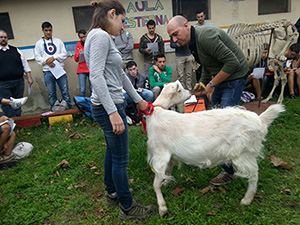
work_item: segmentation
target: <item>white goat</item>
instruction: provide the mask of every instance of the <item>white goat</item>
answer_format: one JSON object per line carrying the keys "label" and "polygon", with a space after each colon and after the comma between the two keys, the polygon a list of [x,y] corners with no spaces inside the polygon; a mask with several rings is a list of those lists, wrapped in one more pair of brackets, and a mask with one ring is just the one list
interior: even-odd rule
{"label": "white goat", "polygon": [[181,114],[174,111],[166,110],[172,105],[181,103],[189,97],[190,93],[175,82],[165,85],[160,95],[153,104],[155,107],[153,113],[147,117],[148,149],[148,161],[155,171],[154,187],[157,197],[159,208],[159,214],[163,217],[167,212],[167,207],[161,191],[162,181],[164,180],[164,185],[168,184],[172,178],[171,174],[173,166],[176,162],[182,162],[186,164],[197,166],[201,168],[212,168],[218,165],[231,162],[235,170],[235,175],[241,177],[248,178],[248,189],[244,197],[241,201],[241,205],[247,205],[251,203],[256,192],[258,179],[258,171],[257,158],[263,156],[262,149],[264,139],[267,133],[267,128],[278,115],[285,110],[283,105],[278,104],[270,106],[266,111],[259,116],[252,112],[236,107],[230,107],[223,109],[216,109],[187,114]]}

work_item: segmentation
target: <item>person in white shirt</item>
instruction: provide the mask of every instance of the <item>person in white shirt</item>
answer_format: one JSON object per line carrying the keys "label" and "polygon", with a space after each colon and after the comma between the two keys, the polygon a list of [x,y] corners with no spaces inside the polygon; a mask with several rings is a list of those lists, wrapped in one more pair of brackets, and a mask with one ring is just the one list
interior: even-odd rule
{"label": "person in white shirt", "polygon": [[199,9],[197,10],[196,11],[196,18],[198,22],[196,22],[198,23],[194,25],[195,27],[200,26],[213,26],[215,25],[211,22],[205,21],[206,15],[207,14],[203,11],[205,10]]}
{"label": "person in white shirt", "polygon": [[[0,69],[1,67],[0,74],[0,97],[8,99],[13,98],[22,98],[24,93],[24,71],[28,78],[28,84],[32,85],[33,81],[31,75],[31,70],[26,60],[23,56],[21,52],[15,47],[8,44],[8,38],[7,34],[4,30],[0,30]],[[8,117],[12,117],[21,116],[21,108],[16,109],[12,108],[10,104],[2,104],[1,107],[4,114]]]}
{"label": "person in white shirt", "polygon": [[58,85],[62,96],[62,98],[67,102],[69,110],[72,108],[71,101],[69,94],[67,76],[65,72],[62,76],[52,70],[56,67],[64,67],[64,61],[67,57],[67,52],[63,42],[59,39],[51,35],[53,31],[51,23],[45,21],[42,25],[42,31],[44,34],[44,36],[36,42],[34,53],[35,59],[37,63],[43,66],[43,72],[46,86],[48,90],[49,99],[51,110],[57,100],[56,87],[56,81]]}

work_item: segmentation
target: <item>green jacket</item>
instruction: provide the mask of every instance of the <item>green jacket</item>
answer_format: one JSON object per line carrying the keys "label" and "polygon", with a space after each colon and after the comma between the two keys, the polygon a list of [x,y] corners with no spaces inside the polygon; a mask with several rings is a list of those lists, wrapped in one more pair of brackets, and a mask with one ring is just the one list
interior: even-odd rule
{"label": "green jacket", "polygon": [[221,70],[224,72],[231,74],[225,81],[233,80],[241,78],[245,76],[249,70],[247,61],[242,51],[235,42],[226,32],[221,29],[217,27],[207,26],[202,26],[200,27],[195,27],[195,36],[197,51],[198,56],[203,69],[200,81],[206,84]]}
{"label": "green jacket", "polygon": [[167,83],[171,81],[172,73],[172,68],[166,65],[164,69],[160,75],[152,66],[149,70],[149,77],[151,88],[155,87],[156,86],[162,87],[165,83]]}

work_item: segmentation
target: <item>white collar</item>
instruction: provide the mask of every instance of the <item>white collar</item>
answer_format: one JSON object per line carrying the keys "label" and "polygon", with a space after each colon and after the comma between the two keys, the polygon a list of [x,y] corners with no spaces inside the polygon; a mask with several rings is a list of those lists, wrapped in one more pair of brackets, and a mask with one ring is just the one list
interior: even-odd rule
{"label": "white collar", "polygon": [[2,47],[4,46],[0,46],[0,50],[7,51],[5,50],[9,50],[9,46],[7,44],[6,46]]}

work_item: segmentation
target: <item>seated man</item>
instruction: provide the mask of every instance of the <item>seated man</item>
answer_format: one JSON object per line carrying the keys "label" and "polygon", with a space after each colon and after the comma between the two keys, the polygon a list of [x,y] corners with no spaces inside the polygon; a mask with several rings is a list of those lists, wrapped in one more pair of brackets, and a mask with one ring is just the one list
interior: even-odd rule
{"label": "seated man", "polygon": [[[148,76],[147,76],[143,73],[139,73],[138,70],[136,62],[132,61],[130,61],[126,64],[126,68],[128,72],[126,74],[134,87],[139,94],[145,101],[149,102],[153,102],[153,96],[154,96],[152,91],[148,90],[149,86],[149,81]],[[124,98],[124,107],[126,108],[127,105],[134,104],[134,102],[132,98],[125,92],[124,94],[123,92]]]}
{"label": "seated man", "polygon": [[298,89],[300,89],[300,68],[299,70],[300,64],[300,59],[299,55],[300,49],[300,45],[298,44],[294,44],[290,46],[289,51],[288,49],[285,53],[285,55],[288,59],[292,59],[291,68],[292,69],[288,70],[288,84],[289,88],[290,98],[296,98],[295,93],[295,89],[294,84],[295,76],[296,74],[296,77]]}
{"label": "seated man", "polygon": [[154,99],[156,99],[160,93],[165,83],[169,83],[171,80],[172,72],[172,68],[166,65],[166,58],[164,54],[158,54],[155,58],[155,64],[157,65],[153,65],[149,70],[149,75],[150,83],[152,90],[154,94]]}
{"label": "seated man", "polygon": [[[0,153],[1,151],[0,158],[0,164],[3,164],[13,160],[15,158],[15,154],[11,154],[13,149],[14,144],[16,137],[16,136],[15,132],[11,132],[11,128],[9,124],[6,123],[0,126]],[[3,117],[0,117],[0,123],[6,120],[9,120],[9,118],[5,116],[1,116]]]}
{"label": "seated man", "polygon": [[[261,83],[263,78],[261,78],[259,79],[254,77],[253,70],[256,68],[264,68],[266,69],[265,73],[269,72],[269,70],[267,66],[267,60],[268,46],[266,43],[264,46],[264,50],[262,56],[260,60],[257,64],[252,66],[250,75],[248,76],[248,80],[247,84],[252,84],[256,92],[256,98],[259,99],[261,98],[262,91],[261,90]],[[265,78],[264,85],[264,87],[267,81]]]}

